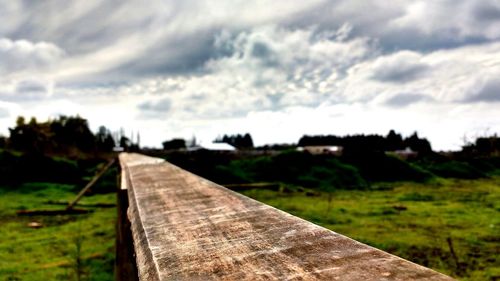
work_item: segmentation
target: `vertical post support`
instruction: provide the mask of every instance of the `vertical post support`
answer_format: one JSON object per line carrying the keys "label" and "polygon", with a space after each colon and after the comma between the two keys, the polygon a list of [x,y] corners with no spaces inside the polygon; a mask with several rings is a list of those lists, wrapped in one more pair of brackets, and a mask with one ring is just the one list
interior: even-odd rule
{"label": "vertical post support", "polygon": [[115,245],[116,249],[115,270],[115,280],[120,281],[138,281],[138,273],[135,258],[135,254],[130,222],[127,216],[128,200],[127,190],[118,187],[117,194],[117,212],[116,235],[116,241]]}

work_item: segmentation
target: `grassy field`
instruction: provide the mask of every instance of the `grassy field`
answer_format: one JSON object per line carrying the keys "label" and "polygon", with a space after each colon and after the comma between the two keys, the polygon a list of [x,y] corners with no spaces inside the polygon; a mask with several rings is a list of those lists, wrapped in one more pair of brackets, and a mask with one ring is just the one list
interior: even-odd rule
{"label": "grassy field", "polygon": [[[11,187],[0,187],[0,243],[0,280],[113,280],[114,250],[116,208],[93,208],[94,212],[83,215],[69,215],[22,217],[16,215],[16,210],[31,209],[63,209],[64,206],[44,204],[48,200],[71,200],[81,186],[47,183],[25,183],[15,189]],[[116,203],[115,193],[86,196],[82,199],[81,203]],[[37,222],[42,224],[41,228],[35,229],[28,226],[29,222]]]}
{"label": "grassy field", "polygon": [[[271,158],[263,157],[247,161],[239,160],[233,162],[209,155],[201,160],[180,158],[186,169],[193,168],[192,172],[221,183],[286,182],[290,185],[315,187],[314,191],[291,188],[295,192],[285,192],[257,189],[241,192],[251,197],[358,240],[463,280],[500,280],[499,246],[500,200],[500,176],[473,180],[445,179],[435,176],[421,183],[399,182],[385,183],[369,182],[369,177],[363,178],[363,170],[337,160],[292,153]],[[97,169],[95,163],[85,164],[68,161],[43,161],[36,165],[46,167],[42,175],[32,175],[29,179],[33,181],[60,179],[61,167],[65,167],[67,180],[76,184],[47,183],[39,182],[0,186],[0,280],[113,280],[113,272],[116,208],[93,208],[94,212],[84,215],[73,215],[22,217],[16,215],[16,210],[33,209],[61,209],[65,207],[46,204],[47,200],[66,201],[72,199],[81,187]],[[83,198],[82,203],[115,203],[116,170],[108,172],[96,189],[112,193],[88,195]],[[0,160],[5,159],[0,169],[5,177],[26,178],[26,163],[31,163],[29,157],[24,162],[11,155],[0,155]],[[399,175],[404,174],[411,178],[420,175],[429,175],[408,164],[391,158],[378,168]],[[318,190],[333,190],[333,199],[329,207],[329,195]],[[32,222],[42,223],[42,227],[37,229],[27,226]],[[471,174],[462,168],[458,174],[467,175]],[[13,160],[17,164],[17,171],[11,164]],[[214,164],[214,159],[219,160],[225,163]]]}
{"label": "grassy field", "polygon": [[[334,192],[331,207],[328,207],[328,197],[325,193],[314,196],[301,192],[281,193],[276,191],[255,189],[242,192],[243,194],[360,241],[463,280],[500,280],[500,266],[498,257],[500,253],[500,176],[488,179],[466,180],[438,179],[426,184],[412,183],[392,183],[375,185],[373,190],[356,191],[338,190]],[[450,249],[449,240],[452,245]],[[453,257],[452,248],[455,253]]]}

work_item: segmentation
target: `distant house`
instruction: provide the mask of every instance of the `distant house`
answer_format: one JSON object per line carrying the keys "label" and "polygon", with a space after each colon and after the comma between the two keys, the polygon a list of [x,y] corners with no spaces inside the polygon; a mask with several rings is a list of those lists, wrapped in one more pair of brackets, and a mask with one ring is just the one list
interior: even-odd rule
{"label": "distant house", "polygon": [[114,148],[113,146],[113,152],[123,152],[126,150],[122,147],[115,146]]}
{"label": "distant house", "polygon": [[412,150],[411,148],[407,147],[406,149],[402,150],[398,150],[394,151],[386,152],[386,154],[393,155],[401,159],[405,160],[418,156],[418,152]]}
{"label": "distant house", "polygon": [[188,150],[191,151],[201,150],[203,149],[213,151],[235,151],[236,149],[235,147],[229,144],[225,143],[215,143],[211,142],[213,143],[199,144],[193,147],[189,147]]}
{"label": "distant house", "polygon": [[298,147],[297,150],[300,151],[306,151],[312,154],[318,155],[321,154],[325,154],[341,156],[343,148],[342,146],[304,146],[302,147]]}

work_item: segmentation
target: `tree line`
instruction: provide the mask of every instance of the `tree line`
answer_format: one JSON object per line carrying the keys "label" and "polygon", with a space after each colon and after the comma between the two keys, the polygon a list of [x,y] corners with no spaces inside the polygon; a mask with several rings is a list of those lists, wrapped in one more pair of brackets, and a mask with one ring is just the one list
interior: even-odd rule
{"label": "tree line", "polygon": [[466,143],[463,147],[463,151],[465,154],[482,155],[489,155],[500,156],[500,136],[496,135],[485,137],[478,137],[474,142],[470,142]]}
{"label": "tree line", "polygon": [[213,142],[218,143],[226,143],[231,145],[239,149],[249,149],[254,147],[253,139],[249,133],[247,133],[243,135],[239,134],[233,135],[223,135],[223,137],[219,137]]}
{"label": "tree line", "polygon": [[95,135],[90,129],[87,120],[79,116],[62,116],[43,122],[38,122],[33,116],[28,122],[23,116],[18,117],[14,127],[9,129],[10,137],[0,137],[0,147],[29,153],[52,154],[62,154],[75,155],[88,153],[111,152],[115,146],[120,145],[126,149],[137,148],[139,144],[134,144],[131,140],[122,134],[113,136],[110,130],[101,125]]}
{"label": "tree line", "polygon": [[343,136],[328,135],[318,136],[310,136],[306,135],[301,138],[298,143],[298,146],[342,146],[345,151],[353,150],[361,152],[364,151],[391,151],[402,150],[409,148],[413,151],[421,153],[427,153],[432,152],[431,144],[426,138],[420,138],[416,132],[409,137],[403,138],[401,134],[397,133],[393,130],[389,130],[391,131],[385,136],[375,134],[365,135],[364,134]]}
{"label": "tree line", "polygon": [[[223,135],[223,137],[218,137],[212,142],[217,143],[225,143],[229,144],[238,149],[250,149],[254,148],[253,140],[250,134],[247,133],[243,135],[242,134],[230,135]],[[168,150],[172,150],[183,149],[189,147],[193,147],[197,146],[195,137],[189,143],[185,140],[180,138],[176,138],[162,142],[163,149]]]}
{"label": "tree line", "polygon": [[[291,150],[298,146],[302,147],[307,146],[342,146],[344,153],[352,153],[357,154],[369,152],[378,152],[395,151],[409,149],[414,152],[424,155],[432,153],[432,147],[430,141],[425,138],[419,137],[417,131],[405,138],[394,130],[390,130],[387,135],[369,134],[368,135],[362,134],[344,136],[330,135],[305,135],[300,138],[297,144],[280,144],[268,145],[254,148],[259,150],[267,150],[271,149],[278,150]],[[500,138],[496,135],[486,137],[479,137],[473,142],[469,142],[462,147],[462,153],[477,155],[500,155]],[[217,137],[213,142],[220,143],[227,143],[239,149],[253,149],[254,145],[252,137],[249,133],[244,134],[226,135]],[[192,140],[190,145],[186,140],[179,138],[176,138],[162,142],[164,150],[171,150],[182,149],[196,144]]]}

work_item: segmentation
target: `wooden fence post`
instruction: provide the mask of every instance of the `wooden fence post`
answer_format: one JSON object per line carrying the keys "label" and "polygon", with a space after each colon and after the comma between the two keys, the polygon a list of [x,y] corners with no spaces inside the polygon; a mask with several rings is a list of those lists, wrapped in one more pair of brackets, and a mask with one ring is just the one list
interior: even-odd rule
{"label": "wooden fence post", "polygon": [[116,241],[115,245],[116,249],[115,264],[115,280],[120,281],[135,281],[139,280],[135,258],[135,253],[134,249],[130,222],[127,216],[128,200],[127,190],[120,187],[120,175],[118,178],[117,201],[117,211],[116,234]]}

